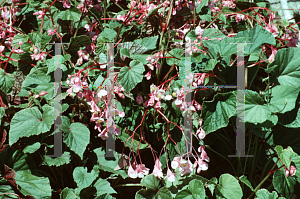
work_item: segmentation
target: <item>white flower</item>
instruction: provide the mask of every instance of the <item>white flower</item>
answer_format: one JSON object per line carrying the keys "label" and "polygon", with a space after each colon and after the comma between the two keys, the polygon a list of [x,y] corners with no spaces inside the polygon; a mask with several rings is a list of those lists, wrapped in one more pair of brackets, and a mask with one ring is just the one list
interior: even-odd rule
{"label": "white flower", "polygon": [[107,91],[105,90],[100,90],[97,95],[98,95],[99,98],[103,97],[101,96],[106,96],[107,95]]}
{"label": "white flower", "polygon": [[76,85],[74,85],[72,86],[74,93],[79,93],[77,92],[81,91],[81,87]]}
{"label": "white flower", "polygon": [[166,177],[170,182],[174,182],[176,178],[176,175],[174,173],[173,174],[169,168],[168,168],[167,172],[167,176]]}
{"label": "white flower", "polygon": [[199,26],[197,26],[195,30],[195,34],[198,35],[202,35],[204,31],[204,29],[203,29]]}
{"label": "white flower", "polygon": [[172,95],[166,95],[165,98],[165,100],[171,100],[172,99]]}

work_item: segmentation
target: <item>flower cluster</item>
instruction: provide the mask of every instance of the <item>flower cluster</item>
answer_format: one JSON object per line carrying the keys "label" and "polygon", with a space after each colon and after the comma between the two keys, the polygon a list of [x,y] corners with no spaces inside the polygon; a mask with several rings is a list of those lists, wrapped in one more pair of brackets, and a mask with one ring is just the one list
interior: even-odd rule
{"label": "flower cluster", "polygon": [[[70,75],[67,76],[72,80],[68,79],[66,83],[72,86],[66,91],[69,95],[74,96],[74,92],[76,94],[78,98],[85,98],[87,102],[87,103],[90,107],[90,111],[92,114],[90,121],[96,123],[94,129],[96,129],[100,132],[97,137],[101,137],[104,141],[108,136],[107,132],[114,132],[115,136],[120,134],[120,130],[116,125],[113,118],[116,112],[117,112],[120,117],[124,117],[125,113],[121,111],[120,111],[114,107],[111,109],[109,108],[107,103],[105,103],[106,105],[104,109],[104,111],[102,111],[103,108],[100,109],[97,104],[98,99],[102,99],[106,102],[108,100],[107,97],[108,94],[106,90],[101,89],[100,91],[95,91],[93,92],[87,88],[83,89],[82,88],[88,86],[87,79],[83,77],[81,81],[81,73],[76,73],[74,77]],[[106,118],[106,126],[103,130],[102,128],[102,123],[104,123]],[[97,97],[97,102],[95,99],[95,94]]]}
{"label": "flower cluster", "polygon": [[294,176],[296,172],[296,167],[292,165],[290,166],[290,170],[286,169],[285,170],[286,177],[290,176],[288,175]]}

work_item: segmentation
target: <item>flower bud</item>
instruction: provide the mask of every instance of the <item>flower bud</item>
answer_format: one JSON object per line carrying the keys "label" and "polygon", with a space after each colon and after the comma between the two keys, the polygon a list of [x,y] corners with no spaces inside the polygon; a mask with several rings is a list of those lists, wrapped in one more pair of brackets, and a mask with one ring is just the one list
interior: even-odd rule
{"label": "flower bud", "polygon": [[43,91],[41,92],[40,92],[39,96],[43,96],[49,93],[45,92],[47,91]]}

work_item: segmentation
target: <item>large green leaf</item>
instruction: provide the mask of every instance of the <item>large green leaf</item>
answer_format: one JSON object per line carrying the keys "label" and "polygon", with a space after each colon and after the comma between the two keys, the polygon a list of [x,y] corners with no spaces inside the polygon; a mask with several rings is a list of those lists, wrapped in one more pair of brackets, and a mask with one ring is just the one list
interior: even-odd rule
{"label": "large green leaf", "polygon": [[83,46],[90,45],[91,43],[91,42],[88,36],[84,35],[79,35],[81,36],[72,37],[71,40],[69,47],[69,51],[70,50],[74,52],[75,50],[77,54],[77,50],[78,51],[80,47],[85,47]]}
{"label": "large green leaf", "polygon": [[30,170],[24,170],[20,171],[16,171],[15,174],[15,178],[16,182],[21,188],[21,192],[25,195],[31,195],[35,197],[35,198],[46,199],[50,199],[51,197],[51,188],[49,179],[45,177],[39,177],[31,174]]}
{"label": "large green leaf", "polygon": [[127,93],[131,91],[138,83],[142,82],[144,75],[143,77],[143,73],[145,70],[143,64],[138,61],[134,60],[132,60],[129,65],[129,67],[127,66],[121,68],[119,75],[118,80],[124,88]]}
{"label": "large green leaf", "polygon": [[13,75],[5,72],[1,67],[0,70],[0,88],[4,93],[8,93],[11,89],[13,86],[15,82],[15,79]]}
{"label": "large green leaf", "polygon": [[8,147],[0,153],[0,165],[4,165],[4,164],[11,168],[15,171],[23,170],[27,170],[29,169],[34,170],[35,168],[35,164],[33,159],[29,155],[25,154],[24,153],[22,150],[17,150],[13,149],[10,147]]}
{"label": "large green leaf", "polygon": [[33,153],[39,149],[41,145],[39,142],[37,142],[24,148],[23,152],[26,153]]}
{"label": "large green leaf", "polygon": [[138,199],[150,199],[154,198],[161,199],[165,199],[172,198],[171,192],[169,191],[167,187],[161,187],[160,189],[160,181],[153,175],[146,175],[141,181],[141,185],[145,186],[146,188],[147,189],[142,189],[137,192],[135,198]]}
{"label": "large green leaf", "polygon": [[219,184],[216,188],[217,192],[217,198],[222,198],[221,193],[225,198],[236,199],[241,199],[243,195],[242,189],[241,188],[236,178],[229,174],[222,174],[219,179]]}
{"label": "large green leaf", "polygon": [[278,193],[290,199],[291,193],[293,193],[295,189],[294,190],[295,183],[296,185],[296,181],[294,178],[290,177],[286,177],[285,171],[283,167],[281,169],[277,170],[274,174],[273,178],[273,182],[272,183],[276,191],[278,191]]}
{"label": "large green leaf", "polygon": [[229,121],[229,118],[235,115],[236,115],[236,96],[232,92],[230,93],[219,93],[215,95],[213,101],[204,101],[202,106],[202,110],[201,117],[204,121],[202,127],[203,129],[207,134],[215,131],[219,129],[227,126]]}
{"label": "large green leaf", "polygon": [[[243,37],[238,38],[234,37],[235,38],[229,37],[225,37],[223,40],[216,45],[215,45],[214,49],[216,53],[218,53],[223,57],[229,56],[229,55],[233,54],[237,54],[237,44],[233,44],[236,43],[246,42],[248,38],[246,36],[245,38]],[[248,45],[250,45],[249,43]]]}
{"label": "large green leaf", "polygon": [[205,198],[206,194],[205,193],[205,189],[202,182],[199,180],[196,179],[192,180],[189,184],[189,189],[192,194],[193,198]]}
{"label": "large green leaf", "polygon": [[105,194],[112,194],[117,193],[111,186],[110,184],[107,180],[99,178],[93,186],[96,188],[97,192],[97,196],[99,196]]}
{"label": "large green leaf", "polygon": [[15,195],[10,194],[15,192],[14,191],[12,187],[10,182],[9,182],[5,179],[1,177],[0,180],[0,199],[19,199],[19,197]]}
{"label": "large green leaf", "polygon": [[77,198],[73,190],[74,189],[71,189],[67,187],[63,189],[60,196],[60,199],[73,199]]}
{"label": "large green leaf", "polygon": [[78,154],[81,159],[83,159],[83,154],[86,149],[86,146],[89,144],[90,140],[90,132],[88,128],[84,125],[81,123],[72,123],[70,126],[70,122],[68,119],[62,118],[62,130],[64,131],[63,138],[64,143],[73,151],[77,154]]}
{"label": "large green leaf", "polygon": [[245,122],[253,123],[255,124],[264,122],[270,118],[272,113],[276,111],[278,109],[274,109],[274,107],[269,104],[265,104],[264,100],[263,100],[257,92],[250,90],[246,90],[245,93],[245,102],[244,100],[244,96],[242,96],[238,97],[238,103],[242,104],[238,108],[237,112],[239,117],[243,116],[245,113]]}
{"label": "large green leaf", "polygon": [[77,7],[73,6],[71,8],[63,11],[59,11],[55,13],[54,18],[55,23],[58,19],[59,18],[63,19],[64,20],[74,20],[72,21],[77,22],[79,21],[81,16],[81,12]]}
{"label": "large green leaf", "polygon": [[259,53],[261,49],[260,48],[262,44],[267,44],[276,45],[275,37],[268,31],[265,29],[260,25],[255,25],[252,29],[248,29],[244,31],[238,32],[238,34],[234,37],[235,39],[248,37],[249,39],[246,41],[252,44],[247,44],[244,49],[244,56],[249,55],[253,53]]}
{"label": "large green leaf", "polygon": [[157,35],[153,37],[146,37],[142,39],[138,39],[134,40],[134,43],[138,44],[144,47],[145,49],[146,47],[146,51],[155,49],[156,47],[157,42],[158,38],[158,35]]}
{"label": "large green leaf", "polygon": [[[296,107],[292,110],[284,113],[285,114],[278,114],[279,122],[282,125],[286,127],[293,128],[300,128],[300,104],[299,99],[296,103]],[[299,96],[298,97],[300,100]]]}
{"label": "large green leaf", "polygon": [[111,159],[104,158],[106,153],[104,149],[103,151],[103,148],[96,148],[95,150],[94,148],[94,153],[91,153],[89,156],[90,159],[95,160],[95,164],[96,163],[98,168],[102,170],[120,175],[124,179],[128,177],[127,172],[124,170],[114,170],[118,164],[120,157],[118,157],[118,153],[116,152],[114,152],[114,154],[115,158]]}
{"label": "large green leaf", "polygon": [[84,188],[89,187],[96,178],[97,176],[95,170],[91,170],[91,173],[87,172],[87,168],[85,167],[76,167],[73,172],[73,176],[74,180],[76,183],[78,187],[75,191],[76,194],[80,193],[80,191]]}
{"label": "large green leaf", "polygon": [[50,73],[49,75],[46,75],[47,73],[48,68],[46,67],[42,67],[44,68],[34,68],[31,70],[29,75],[27,76],[26,77],[22,85],[22,88],[21,92],[24,91],[27,93],[26,90],[31,90],[35,93],[38,94],[42,91],[46,91],[48,94],[44,96],[41,97],[47,99],[45,100],[50,100],[54,98],[55,93],[57,91],[58,87],[56,87],[56,91],[54,92],[54,79],[51,79]]}
{"label": "large green leaf", "polygon": [[279,49],[276,54],[274,60],[271,64],[270,63],[265,71],[272,74],[270,83],[274,83],[278,81],[281,85],[285,85],[300,89],[299,88],[300,82],[300,48],[296,48],[292,47],[293,48],[287,48]]}
{"label": "large green leaf", "polygon": [[45,156],[45,162],[50,166],[54,166],[58,167],[65,164],[69,164],[71,160],[70,159],[70,152],[64,152],[62,155],[62,157],[58,157],[54,158],[47,156]]}
{"label": "large green leaf", "polygon": [[256,194],[256,199],[276,199],[278,198],[278,194],[274,191],[271,193],[266,189],[261,189],[257,191]]}
{"label": "large green leaf", "polygon": [[114,30],[109,28],[105,28],[99,35],[97,39],[97,42],[103,43],[104,42],[113,42],[116,36],[117,36],[117,32]]}
{"label": "large green leaf", "polygon": [[277,111],[275,112],[285,113],[285,112],[293,110],[295,107],[298,95],[299,95],[300,89],[296,87],[285,85],[278,85],[274,87],[270,90],[271,96],[270,104],[273,106],[277,108]]}
{"label": "large green leaf", "polygon": [[45,132],[49,131],[51,127],[54,122],[55,117],[54,114],[54,108],[50,106],[46,104],[42,107],[43,111],[43,115],[37,107],[30,108],[24,109],[16,113],[12,119],[10,125],[9,140],[9,144],[10,146],[17,142],[19,138],[24,137],[29,137],[33,135],[38,135]]}

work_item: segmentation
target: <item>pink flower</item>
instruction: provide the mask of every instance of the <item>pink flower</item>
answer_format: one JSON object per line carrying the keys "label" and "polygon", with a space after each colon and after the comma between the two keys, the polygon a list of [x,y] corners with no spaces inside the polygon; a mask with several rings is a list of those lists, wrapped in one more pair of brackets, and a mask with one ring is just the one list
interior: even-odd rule
{"label": "pink flower", "polygon": [[290,170],[286,169],[285,170],[286,177],[288,177],[290,172],[288,171]]}
{"label": "pink flower", "polygon": [[0,54],[2,54],[3,50],[4,52],[5,47],[6,46],[0,46]]}
{"label": "pink flower", "polygon": [[117,18],[118,20],[125,21],[126,17],[122,15],[118,15]]}
{"label": "pink flower", "polygon": [[210,161],[210,159],[207,155],[207,154],[203,148],[201,154],[201,159],[204,160],[208,162]]}
{"label": "pink flower", "polygon": [[108,135],[107,132],[107,128],[104,128],[104,130],[102,130],[102,132],[98,134],[98,137],[100,137],[104,140],[107,139]]}
{"label": "pink flower", "polygon": [[202,35],[204,31],[204,29],[203,29],[199,26],[197,26],[195,30],[195,34],[198,35]]}
{"label": "pink flower", "polygon": [[23,53],[25,52],[21,49],[13,49],[12,52],[18,54]]}
{"label": "pink flower", "polygon": [[136,166],[137,177],[142,178],[146,175],[148,175],[150,169],[146,168],[144,164],[140,164]]}
{"label": "pink flower", "polygon": [[151,69],[145,76],[147,80],[150,80],[151,76]]}
{"label": "pink flower", "polygon": [[138,104],[142,103],[143,99],[144,98],[140,95],[136,97],[136,100]]}
{"label": "pink flower", "polygon": [[160,163],[159,159],[156,159],[154,169],[152,173],[154,175],[159,178],[162,178],[163,176],[162,170],[161,165],[162,167],[161,161]]}
{"label": "pink flower", "polygon": [[174,173],[173,174],[169,168],[168,167],[167,173],[167,177],[166,175],[167,180],[171,181],[169,182],[174,182],[176,178],[176,175]]}
{"label": "pink flower", "polygon": [[294,176],[296,172],[296,170],[295,166],[291,165],[290,168],[289,174],[292,176]]}
{"label": "pink flower", "polygon": [[202,106],[196,101],[194,101],[194,105],[195,107],[198,111],[201,110],[202,110]]}
{"label": "pink flower", "polygon": [[172,162],[171,163],[171,167],[174,169],[176,169],[179,165],[181,158],[179,157],[174,157]]}
{"label": "pink flower", "polygon": [[119,117],[123,118],[125,116],[125,112],[121,111],[117,111],[119,116]]}
{"label": "pink flower", "polygon": [[182,176],[187,173],[191,173],[192,172],[191,168],[192,170],[192,164],[189,159],[187,162],[186,160],[182,159],[180,162],[179,167],[179,171],[181,171],[180,175]]}
{"label": "pink flower", "polygon": [[287,44],[288,47],[297,47],[299,40],[297,38],[293,38],[292,40],[291,38]]}
{"label": "pink flower", "polygon": [[237,23],[241,22],[240,21],[245,19],[245,15],[241,14],[237,14],[235,18]]}
{"label": "pink flower", "polygon": [[269,31],[269,32],[273,34],[274,37],[277,37],[279,34],[279,32],[275,24],[269,25],[271,24],[267,24],[267,27],[264,28]]}
{"label": "pink flower", "polygon": [[70,8],[71,7],[71,3],[67,0],[64,0],[63,3],[63,7],[66,8]]}
{"label": "pink flower", "polygon": [[41,19],[45,14],[45,12],[43,11],[39,11],[33,14],[34,15],[38,15],[38,19]]}
{"label": "pink flower", "polygon": [[198,134],[199,139],[203,140],[204,139],[206,135],[205,131],[201,128],[199,128],[196,132],[197,136]]}
{"label": "pink flower", "polygon": [[197,173],[199,174],[202,170],[205,171],[208,169],[208,164],[201,159],[199,157],[197,161],[198,166]]}
{"label": "pink flower", "polygon": [[138,174],[136,170],[133,169],[132,165],[129,165],[128,170],[128,176],[131,178],[137,178]]}
{"label": "pink flower", "polygon": [[153,106],[154,105],[155,97],[153,93],[152,93],[148,95],[150,96],[150,98],[148,102],[148,106]]}
{"label": "pink flower", "polygon": [[271,49],[272,53],[268,59],[269,62],[273,62],[276,54],[277,52],[277,48],[275,48],[275,47],[271,45]]}

